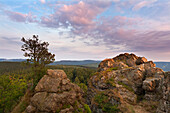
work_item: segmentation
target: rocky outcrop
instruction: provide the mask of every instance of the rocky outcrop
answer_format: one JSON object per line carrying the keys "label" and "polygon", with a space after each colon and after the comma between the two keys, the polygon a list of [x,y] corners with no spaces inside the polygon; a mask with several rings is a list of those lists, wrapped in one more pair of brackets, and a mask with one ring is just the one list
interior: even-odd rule
{"label": "rocky outcrop", "polygon": [[[107,111],[108,112],[118,112],[118,109],[123,112],[126,112],[122,110],[128,108],[121,108],[126,104],[133,105],[137,105],[140,101],[144,100],[150,102],[150,101],[154,101],[154,105],[150,104],[152,106],[158,105],[158,101],[162,98],[164,94],[162,92],[163,85],[165,73],[162,69],[155,67],[156,65],[151,61],[146,61],[148,60],[144,57],[139,57],[133,54],[131,54],[125,53],[110,59],[106,59],[101,62],[98,67],[98,72],[97,72],[91,77],[89,82],[88,97],[88,104],[91,105],[91,108],[94,113],[102,113],[106,112],[105,107],[106,102],[109,102],[111,106],[117,106],[113,108],[107,108],[107,109],[111,111]],[[96,99],[99,94],[102,94],[102,95],[100,95],[101,99],[103,95],[107,98],[99,101]],[[150,111],[151,112],[156,112],[156,107],[155,109]]]}
{"label": "rocky outcrop", "polygon": [[162,98],[160,101],[160,103],[157,110],[157,113],[169,113],[170,111],[170,72],[166,72],[165,75],[165,76],[162,86],[163,97]]}
{"label": "rocky outcrop", "polygon": [[84,106],[84,101],[82,97],[83,93],[83,91],[76,85],[70,82],[70,81],[64,71],[60,70],[48,70],[47,73],[47,75],[44,75],[35,88],[35,93],[31,99],[30,105],[26,108],[26,112],[29,113],[67,113],[78,112],[78,110],[82,111],[83,112],[85,111]]}

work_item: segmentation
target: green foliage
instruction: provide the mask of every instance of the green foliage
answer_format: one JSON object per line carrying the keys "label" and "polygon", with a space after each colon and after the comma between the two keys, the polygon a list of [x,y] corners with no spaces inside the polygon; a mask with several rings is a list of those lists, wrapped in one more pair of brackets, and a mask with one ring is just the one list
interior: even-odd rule
{"label": "green foliage", "polygon": [[102,107],[103,103],[107,101],[108,99],[108,97],[102,92],[103,93],[96,94],[94,99],[96,103],[97,102],[99,105],[99,107]]}
{"label": "green foliage", "polygon": [[84,108],[86,113],[92,113],[90,107],[86,104],[84,104]]}
{"label": "green foliage", "polygon": [[134,92],[133,88],[132,88],[125,84],[119,81],[118,80],[118,84],[121,85],[127,89],[132,92]]}
{"label": "green foliage", "polygon": [[[7,113],[11,112],[11,111],[20,100],[21,97],[23,96],[28,84],[33,83],[32,90],[36,86],[38,82],[41,78],[46,73],[46,69],[50,68],[51,69],[61,69],[65,71],[69,79],[73,82],[75,82],[75,78],[77,77],[77,79],[81,82],[78,84],[85,92],[87,89],[87,87],[86,87],[88,79],[91,77],[92,73],[93,73],[97,70],[94,69],[81,67],[79,66],[63,66],[59,65],[55,66],[46,66],[46,68],[35,68],[37,69],[33,71],[31,67],[27,65],[24,65],[20,62],[0,62],[0,113],[4,113],[3,112]],[[22,105],[24,106],[20,106],[22,112],[25,108],[25,104]]]}
{"label": "green foliage", "polygon": [[62,110],[58,109],[57,108],[56,113],[58,113]]}
{"label": "green foliage", "polygon": [[78,108],[78,112],[80,113],[84,113],[83,112],[82,108]]}
{"label": "green foliage", "polygon": [[117,108],[118,106],[117,105],[113,105],[110,103],[105,103],[104,105],[103,103],[102,111],[109,113],[115,113],[119,112],[119,109]]}
{"label": "green foliage", "polygon": [[19,97],[24,95],[24,93],[27,87],[27,83],[25,78],[21,76],[15,75],[9,76],[11,75],[1,75],[0,78],[0,111],[2,112],[9,113],[13,106],[14,105],[18,102]]}
{"label": "green foliage", "polygon": [[118,70],[118,67],[110,67],[112,68],[108,68],[107,71],[108,72],[110,72],[114,70]]}
{"label": "green foliage", "polygon": [[33,37],[28,39],[25,39],[24,37],[20,40],[25,43],[21,46],[21,50],[24,52],[24,56],[29,58],[28,60],[27,58],[27,63],[28,63],[32,64],[34,68],[38,67],[42,67],[42,68],[46,66],[44,65],[51,63],[55,61],[55,54],[51,54],[48,50],[49,43],[47,42],[42,42],[38,39],[38,35],[36,36],[37,35],[33,35]]}
{"label": "green foliage", "polygon": [[66,105],[63,105],[62,109],[70,108],[71,106],[68,104],[64,104]]}
{"label": "green foliage", "polygon": [[25,110],[28,105],[29,104],[25,102],[22,102],[21,106],[20,104],[20,112],[23,112]]}
{"label": "green foliage", "polygon": [[79,84],[80,84],[80,81],[78,77],[76,77],[74,83]]}
{"label": "green foliage", "polygon": [[31,67],[27,65],[25,65],[21,62],[0,62],[0,75],[7,74],[5,75],[16,74],[30,74],[31,72],[30,73]]}
{"label": "green foliage", "polygon": [[47,68],[37,68],[39,67],[33,69],[33,73],[31,79],[32,77],[33,83],[32,90],[35,88],[41,78],[46,74],[47,70]]}
{"label": "green foliage", "polygon": [[78,84],[78,86],[86,93],[88,89],[86,85],[83,83]]}
{"label": "green foliage", "polygon": [[118,107],[117,109],[118,105],[113,105],[113,104],[109,102],[109,100],[108,96],[107,96],[102,92],[103,93],[96,94],[94,99],[95,101],[96,103],[97,101],[98,107],[102,109],[102,111],[109,113],[115,113],[119,112],[119,111]]}
{"label": "green foliage", "polygon": [[77,108],[78,106],[78,101],[76,100],[73,105],[74,108]]}
{"label": "green foliage", "polygon": [[88,68],[77,66],[72,66],[58,65],[48,65],[47,68],[52,69],[60,69],[64,70],[64,71],[69,79],[72,81],[70,82],[73,82],[77,84],[84,83],[86,86],[87,84],[87,83],[90,78],[93,74],[94,73],[96,72],[96,69]]}

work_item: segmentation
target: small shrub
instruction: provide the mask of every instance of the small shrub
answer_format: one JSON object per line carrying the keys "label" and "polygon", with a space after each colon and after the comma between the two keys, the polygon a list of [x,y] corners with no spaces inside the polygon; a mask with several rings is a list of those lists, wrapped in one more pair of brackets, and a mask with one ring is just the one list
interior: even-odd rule
{"label": "small shrub", "polygon": [[29,104],[25,102],[22,102],[21,106],[20,104],[20,112],[23,112],[25,110],[28,105]]}
{"label": "small shrub", "polygon": [[83,83],[78,84],[78,86],[86,93],[88,89],[86,85]]}
{"label": "small shrub", "polygon": [[90,107],[86,104],[84,104],[84,108],[86,112],[87,113],[92,113]]}
{"label": "small shrub", "polygon": [[66,105],[63,105],[62,109],[70,108],[71,106],[68,104],[64,104]]}
{"label": "small shrub", "polygon": [[82,108],[78,108],[79,113],[83,113],[83,112]]}
{"label": "small shrub", "polygon": [[96,94],[95,98],[94,99],[96,103],[97,101],[98,107],[102,109],[102,111],[109,113],[116,113],[120,111],[117,107],[119,106],[117,105],[113,105],[113,104],[109,102],[108,96],[106,96],[103,92],[99,94]]}
{"label": "small shrub", "polygon": [[58,113],[62,110],[58,109],[57,108],[56,113]]}
{"label": "small shrub", "polygon": [[107,80],[106,83],[107,84],[111,86],[116,87],[116,84],[114,82],[114,78],[111,78]]}
{"label": "small shrub", "polygon": [[118,67],[113,67],[109,68],[105,71],[110,72],[114,70],[118,70]]}

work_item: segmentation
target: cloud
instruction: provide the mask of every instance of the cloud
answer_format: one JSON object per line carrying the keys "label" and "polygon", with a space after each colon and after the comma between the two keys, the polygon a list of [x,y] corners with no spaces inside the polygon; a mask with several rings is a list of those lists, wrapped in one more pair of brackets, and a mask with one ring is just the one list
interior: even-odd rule
{"label": "cloud", "polygon": [[12,20],[18,22],[28,22],[32,23],[33,22],[37,22],[35,14],[34,17],[31,13],[25,14],[23,14],[19,12],[8,11],[6,10],[5,12],[8,17]]}
{"label": "cloud", "polygon": [[[130,10],[133,6],[133,10],[138,10],[144,7],[148,7],[158,0],[143,1],[139,0],[135,0],[123,2],[115,0],[107,0],[109,1],[97,0],[92,1],[88,0],[86,1],[82,1],[76,2],[69,4],[63,4],[59,6],[58,5],[53,9],[53,13],[46,15],[44,15],[39,18],[30,14],[32,13],[25,14],[9,11],[7,14],[9,17],[11,19],[18,22],[23,22],[36,23],[44,27],[56,29],[63,29],[68,31],[68,37],[72,37],[76,40],[80,40],[88,46],[104,46],[108,49],[114,51],[145,51],[160,50],[168,51],[170,40],[170,28],[169,23],[166,19],[164,22],[152,19],[144,18],[144,16],[140,17],[141,16],[130,16],[132,15],[124,16],[118,16],[115,14],[113,16],[102,14],[111,6],[113,6],[112,2],[117,2],[118,6],[122,8],[127,5]],[[58,34],[63,35],[63,31]]]}
{"label": "cloud", "polygon": [[27,17],[27,14],[23,14],[18,12],[6,11],[6,13],[11,20],[18,22],[25,22]]}
{"label": "cloud", "polygon": [[40,0],[41,3],[44,4],[47,2],[44,0]]}
{"label": "cloud", "polygon": [[134,11],[136,11],[144,7],[148,6],[157,1],[158,0],[146,0],[148,1],[145,0],[143,1],[142,1],[136,4],[133,8]]}
{"label": "cloud", "polygon": [[5,37],[1,36],[0,39],[0,48],[3,49],[10,49],[11,51],[15,51],[20,50],[20,46],[17,45],[22,45],[21,40],[20,42],[20,38],[10,37]]}
{"label": "cloud", "polygon": [[71,26],[74,29],[79,29],[86,26],[87,27],[91,27],[95,24],[94,19],[96,19],[96,16],[101,13],[105,10],[107,4],[101,4],[95,5],[86,3],[82,1],[79,2],[79,3],[71,5],[65,5],[60,8],[53,14],[51,14],[47,17],[42,17],[41,19],[41,23],[43,26],[56,28],[61,27],[67,28]]}

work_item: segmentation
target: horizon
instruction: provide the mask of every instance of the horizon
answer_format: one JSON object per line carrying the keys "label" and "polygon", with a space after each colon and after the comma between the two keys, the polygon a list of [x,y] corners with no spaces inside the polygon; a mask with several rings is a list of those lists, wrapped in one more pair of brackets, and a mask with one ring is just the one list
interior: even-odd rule
{"label": "horizon", "polygon": [[[100,62],[104,60],[105,59],[62,59],[60,60],[56,60],[53,62],[66,61],[100,61]],[[16,60],[26,60],[28,58],[0,58],[0,59],[11,60],[15,59]],[[159,61],[149,60],[147,61],[160,62],[170,62],[170,61]],[[106,59],[108,58],[104,58]],[[0,60],[0,62],[1,62],[1,61]]]}
{"label": "horizon", "polygon": [[15,59],[28,59],[23,56],[21,49],[22,42],[21,41],[21,37],[30,38],[34,35],[39,35],[40,40],[49,42],[49,51],[56,55],[55,61],[68,60],[103,60],[106,58],[112,58],[122,53],[133,53],[140,57],[144,57],[155,62],[170,62],[170,17],[169,13],[170,7],[170,1],[168,0],[105,0],[61,0],[32,0],[26,1],[14,0],[0,0],[0,58]]}

